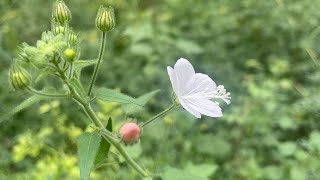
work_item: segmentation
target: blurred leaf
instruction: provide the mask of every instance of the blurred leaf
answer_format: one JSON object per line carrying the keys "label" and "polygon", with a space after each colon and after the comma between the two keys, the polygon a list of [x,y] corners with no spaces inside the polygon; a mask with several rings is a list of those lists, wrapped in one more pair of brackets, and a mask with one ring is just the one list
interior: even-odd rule
{"label": "blurred leaf", "polygon": [[199,153],[207,154],[212,155],[217,158],[223,158],[227,156],[230,153],[231,149],[231,145],[226,141],[216,136],[210,135],[201,135],[203,136],[198,136],[194,138],[193,139],[193,145]]}
{"label": "blurred leaf", "polygon": [[162,180],[205,180],[207,179],[202,177],[196,176],[195,176],[191,174],[187,171],[182,170],[170,167],[166,167],[164,170],[164,172],[161,177],[164,179]]}
{"label": "blurred leaf", "polygon": [[96,91],[96,98],[101,100],[106,101],[116,102],[124,104],[134,104],[140,106],[144,106],[134,98],[129,96],[115,91],[111,89],[103,88],[101,88]]}
{"label": "blurred leaf", "polygon": [[8,113],[4,115],[0,121],[0,123],[5,121],[6,120],[11,116],[30,106],[38,102],[43,99],[45,98],[40,96],[35,95],[33,96],[32,96],[25,100],[17,106],[14,108]]}
{"label": "blurred leaf", "polygon": [[90,173],[91,169],[93,166],[99,147],[101,139],[101,137],[99,133],[95,132],[90,133],[86,132],[79,137],[78,142],[78,155],[80,170],[80,175],[82,180],[88,180],[89,178]]}
{"label": "blurred leaf", "polygon": [[[106,141],[103,137],[100,143],[99,150],[96,157],[95,162],[95,164],[99,164],[100,163],[105,159],[108,157],[108,153],[110,148],[110,144],[107,140]],[[106,127],[106,129],[110,131],[111,133],[112,131],[112,120],[113,119],[109,118],[108,123]]]}
{"label": "blurred leaf", "polygon": [[199,45],[192,41],[183,39],[180,39],[176,41],[176,46],[182,51],[183,51],[188,54],[198,54],[203,52],[203,50]]}
{"label": "blurred leaf", "polygon": [[[135,159],[139,157],[141,155],[142,151],[142,149],[140,141],[138,143],[131,145],[125,146],[125,148],[128,153],[128,155],[129,153],[131,157]],[[120,158],[120,162],[125,162],[125,160],[121,155]]]}
{"label": "blurred leaf", "polygon": [[50,70],[48,69],[50,68],[45,68],[45,69],[41,71],[41,72],[37,77],[35,80],[35,83],[37,83],[46,77],[48,76],[46,75],[48,75]]}
{"label": "blurred leaf", "polygon": [[215,173],[215,172],[218,168],[218,166],[214,164],[199,164],[195,165],[191,162],[188,162],[186,167],[185,170],[186,170],[192,174],[200,177],[207,178],[211,176],[211,175]]}
{"label": "blurred leaf", "polygon": [[159,92],[161,91],[159,90],[155,90],[153,91],[148,93],[141,96],[136,99],[137,103],[138,101],[142,106],[139,106],[141,105],[131,104],[126,104],[122,106],[122,107],[127,114],[134,113],[138,111],[140,111],[144,109],[145,108],[141,107],[146,105],[147,102],[154,96]]}
{"label": "blurred leaf", "polygon": [[310,145],[317,149],[319,152],[320,150],[320,132],[316,131],[313,131],[310,135],[309,141]]}
{"label": "blurred leaf", "polygon": [[75,73],[79,76],[80,76],[81,72],[82,69],[89,66],[96,64],[98,62],[95,60],[78,60],[73,62],[74,68]]}
{"label": "blurred leaf", "polygon": [[71,86],[74,88],[75,88],[76,91],[80,97],[84,98],[88,98],[86,93],[81,84],[76,78],[72,78],[70,81]]}
{"label": "blurred leaf", "polygon": [[279,143],[278,149],[279,147],[279,152],[285,156],[290,156],[295,152],[296,148],[296,144],[292,142],[285,142],[280,144]]}

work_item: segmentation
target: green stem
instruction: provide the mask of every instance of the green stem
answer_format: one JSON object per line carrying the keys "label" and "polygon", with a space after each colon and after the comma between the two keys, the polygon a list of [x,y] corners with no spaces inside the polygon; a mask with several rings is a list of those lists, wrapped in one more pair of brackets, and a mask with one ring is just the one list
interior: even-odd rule
{"label": "green stem", "polygon": [[100,121],[95,113],[92,108],[89,102],[85,101],[80,97],[69,83],[69,82],[64,72],[62,72],[59,68],[58,72],[60,73],[61,77],[64,82],[69,88],[73,98],[82,108],[83,110],[91,120],[94,124],[100,128],[104,138],[111,144],[115,147],[124,158],[129,165],[133,168],[143,177],[149,177],[148,173],[143,170],[131,157],[126,151],[122,145],[121,146],[121,141],[116,137],[108,130],[105,127],[101,121]]}
{"label": "green stem", "polygon": [[171,106],[159,113],[147,121],[141,125],[142,129],[144,127],[153,121],[162,116],[165,115],[171,111],[176,105],[177,104],[172,104]]}
{"label": "green stem", "polygon": [[37,95],[51,98],[67,98],[71,97],[69,95],[57,94],[49,94],[41,92],[36,90],[31,87],[28,87],[27,90],[32,93]]}
{"label": "green stem", "polygon": [[71,79],[73,74],[73,63],[71,61],[70,65],[69,76],[68,74],[69,79]]}
{"label": "green stem", "polygon": [[101,62],[102,61],[105,48],[106,37],[107,33],[103,31],[102,36],[101,44],[99,52],[98,59],[97,63],[94,69],[93,75],[92,76],[91,81],[87,95],[90,96],[90,95],[92,91],[93,86],[95,82],[97,75]]}

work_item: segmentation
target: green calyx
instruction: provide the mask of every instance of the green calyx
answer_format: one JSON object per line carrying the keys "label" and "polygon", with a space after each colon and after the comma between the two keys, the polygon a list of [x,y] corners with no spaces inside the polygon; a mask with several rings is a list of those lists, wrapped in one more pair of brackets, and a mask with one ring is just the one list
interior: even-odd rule
{"label": "green calyx", "polygon": [[96,19],[96,25],[101,31],[106,32],[112,30],[115,26],[115,19],[114,8],[110,6],[108,7],[101,6],[99,9]]}
{"label": "green calyx", "polygon": [[31,77],[29,73],[24,69],[22,67],[16,66],[12,66],[9,72],[9,76],[10,82],[12,86],[15,90],[21,90],[25,89],[29,86],[31,81]]}
{"label": "green calyx", "polygon": [[69,9],[64,2],[64,1],[61,0],[57,0],[55,7],[54,5],[53,13],[53,17],[56,22],[60,23],[60,25],[63,25],[67,23],[71,20],[72,16],[70,11]]}
{"label": "green calyx", "polygon": [[68,34],[67,39],[69,44],[73,46],[75,46],[78,42],[78,37],[74,32],[70,31]]}

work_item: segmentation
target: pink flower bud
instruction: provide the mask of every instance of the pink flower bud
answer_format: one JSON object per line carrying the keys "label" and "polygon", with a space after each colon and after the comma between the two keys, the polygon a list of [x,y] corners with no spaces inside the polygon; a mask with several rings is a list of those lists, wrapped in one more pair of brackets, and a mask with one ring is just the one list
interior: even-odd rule
{"label": "pink flower bud", "polygon": [[140,128],[136,123],[128,122],[130,123],[125,123],[120,129],[120,133],[125,144],[130,144],[138,142],[140,136],[140,132],[141,132]]}

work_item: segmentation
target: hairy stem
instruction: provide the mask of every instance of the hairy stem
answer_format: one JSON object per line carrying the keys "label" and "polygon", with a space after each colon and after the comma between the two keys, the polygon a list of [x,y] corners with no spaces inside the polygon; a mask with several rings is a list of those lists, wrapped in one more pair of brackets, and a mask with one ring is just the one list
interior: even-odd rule
{"label": "hairy stem", "polygon": [[142,129],[144,127],[153,121],[160,117],[165,115],[171,111],[176,105],[177,104],[172,104],[171,106],[159,113],[147,121],[141,125]]}
{"label": "hairy stem", "polygon": [[92,91],[93,86],[95,82],[97,75],[101,62],[102,61],[105,48],[106,37],[107,33],[105,32],[103,32],[102,35],[101,45],[100,47],[97,63],[94,69],[93,75],[92,76],[90,85],[88,91],[87,95],[90,96],[90,95]]}
{"label": "hairy stem", "polygon": [[121,141],[116,137],[110,131],[106,129],[104,125],[99,119],[92,108],[89,102],[86,101],[78,95],[74,89],[70,84],[64,72],[60,70],[58,70],[61,77],[64,82],[68,87],[71,93],[73,99],[81,106],[83,110],[90,119],[96,126],[100,128],[104,138],[111,144],[115,147],[124,158],[129,165],[134,169],[143,177],[149,177],[148,173],[141,168],[131,157],[126,151],[122,145],[121,146]]}
{"label": "hairy stem", "polygon": [[61,94],[52,94],[44,93],[40,91],[36,90],[31,87],[28,87],[27,89],[30,93],[45,97],[54,98],[68,98],[72,96]]}

